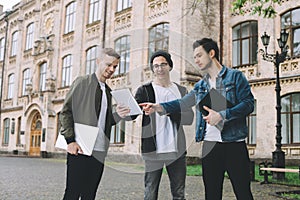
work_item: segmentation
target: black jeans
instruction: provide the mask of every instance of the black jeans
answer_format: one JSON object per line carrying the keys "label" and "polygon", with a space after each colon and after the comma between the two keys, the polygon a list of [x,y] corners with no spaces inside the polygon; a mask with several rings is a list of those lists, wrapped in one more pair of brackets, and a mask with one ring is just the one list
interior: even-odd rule
{"label": "black jeans", "polygon": [[183,155],[176,160],[171,161],[171,160],[165,161],[167,160],[145,160],[145,172],[144,181],[145,187],[144,196],[144,200],[158,200],[158,192],[161,178],[164,165],[166,165],[166,168],[170,182],[171,191],[173,200],[178,199],[176,200],[181,200],[185,199],[185,191],[186,169],[186,157],[187,156]]}
{"label": "black jeans", "polygon": [[205,196],[206,200],[222,200],[222,193],[224,176],[225,172],[227,172],[237,199],[240,200],[252,200],[253,198],[251,191],[250,184],[250,161],[248,151],[245,142],[236,142],[220,143],[204,141],[203,148],[203,155],[202,164],[203,178],[205,189]]}
{"label": "black jeans", "polygon": [[96,195],[97,190],[103,173],[104,164],[99,161],[92,156],[87,156],[79,154],[78,156],[69,154],[67,156],[67,172],[66,187],[64,196],[63,200],[78,200],[80,196],[82,200],[94,200]]}

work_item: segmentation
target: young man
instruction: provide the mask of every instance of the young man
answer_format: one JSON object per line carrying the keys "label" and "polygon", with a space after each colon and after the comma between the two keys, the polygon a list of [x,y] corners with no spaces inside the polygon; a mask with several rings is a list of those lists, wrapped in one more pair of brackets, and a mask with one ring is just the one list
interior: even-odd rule
{"label": "young man", "polygon": [[[112,113],[111,90],[105,82],[114,74],[115,70],[119,63],[120,56],[111,48],[100,49],[99,56],[97,60],[98,67],[95,73],[77,78],[73,83],[65,99],[63,107],[60,114],[61,132],[64,136],[67,142],[67,174],[66,187],[64,197],[65,200],[85,199],[90,200],[95,199],[98,186],[103,172],[104,164],[104,160],[108,149],[111,127],[119,121],[127,112],[126,108],[117,106],[117,113]],[[92,156],[82,155],[81,147],[75,142],[74,123],[79,123],[96,127],[99,127],[99,132],[96,141]]]}
{"label": "young man", "polygon": [[222,193],[224,174],[227,171],[237,199],[242,200],[246,200],[253,199],[250,187],[249,157],[245,141],[248,131],[246,124],[246,117],[254,110],[254,99],[248,82],[242,72],[222,66],[219,62],[219,49],[216,42],[208,38],[195,41],[193,45],[195,62],[204,75],[203,79],[196,83],[194,88],[191,92],[181,99],[169,102],[159,104],[147,103],[142,104],[147,115],[157,111],[162,113],[170,113],[177,112],[179,109],[184,110],[198,104],[211,89],[214,88],[234,105],[218,112],[205,106],[204,108],[209,114],[204,117],[197,108],[196,133],[196,141],[204,141],[203,146],[203,157],[202,162],[203,178],[205,189],[205,199],[212,200],[222,199]]}
{"label": "young man", "polygon": [[[161,116],[156,113],[149,115],[143,115],[142,124],[142,155],[145,162],[145,170],[144,183],[145,187],[144,196],[144,200],[154,200],[158,199],[158,192],[163,168],[165,165],[169,177],[172,195],[173,199],[185,199],[186,160],[186,144],[184,132],[182,125],[190,125],[193,121],[193,110],[188,108],[186,112],[179,111],[168,115]],[[170,72],[173,68],[173,64],[170,53],[160,50],[151,55],[150,66],[155,78],[152,82],[145,84],[138,88],[135,97],[138,103],[147,102],[160,103],[180,98],[184,96],[187,92],[186,88],[172,82],[170,78]]]}

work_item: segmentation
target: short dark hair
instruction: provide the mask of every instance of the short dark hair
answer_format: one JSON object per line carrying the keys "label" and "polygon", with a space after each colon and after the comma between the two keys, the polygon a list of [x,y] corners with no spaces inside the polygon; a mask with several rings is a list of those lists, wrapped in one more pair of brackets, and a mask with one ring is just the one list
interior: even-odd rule
{"label": "short dark hair", "polygon": [[99,52],[100,58],[104,55],[106,55],[114,57],[117,59],[120,59],[120,55],[112,48],[104,48],[99,50],[101,51]]}
{"label": "short dark hair", "polygon": [[215,41],[210,38],[203,38],[200,40],[196,40],[193,44],[193,50],[194,50],[200,46],[202,46],[204,50],[208,53],[211,51],[209,50],[214,50],[215,52],[215,57],[219,62],[219,49],[216,41]]}

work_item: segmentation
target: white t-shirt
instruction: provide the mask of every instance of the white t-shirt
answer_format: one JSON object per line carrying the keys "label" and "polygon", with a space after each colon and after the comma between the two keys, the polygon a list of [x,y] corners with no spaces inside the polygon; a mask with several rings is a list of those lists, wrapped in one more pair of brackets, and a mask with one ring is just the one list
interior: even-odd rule
{"label": "white t-shirt", "polygon": [[101,82],[99,82],[102,92],[101,110],[100,111],[98,120],[98,124],[99,130],[97,138],[95,143],[94,150],[97,151],[106,151],[106,147],[108,138],[106,138],[104,131],[105,129],[107,105],[107,99],[105,87],[105,83]]}
{"label": "white t-shirt", "polygon": [[[206,124],[206,133],[204,138],[204,142],[205,141],[222,142],[221,133],[221,131],[217,128],[214,126],[212,126],[207,123]],[[216,88],[216,83],[211,81],[211,79],[209,79],[209,82],[211,86],[211,88]]]}
{"label": "white t-shirt", "polygon": [[[162,116],[156,113],[156,138],[157,148],[156,152],[159,153],[164,153],[177,152],[177,131],[176,124],[172,122],[168,116],[164,115]],[[180,93],[176,84],[172,83],[172,85],[166,88],[158,85],[154,83],[152,83],[154,90],[155,95],[156,103],[161,103],[171,101],[176,99],[181,98],[181,97]]]}

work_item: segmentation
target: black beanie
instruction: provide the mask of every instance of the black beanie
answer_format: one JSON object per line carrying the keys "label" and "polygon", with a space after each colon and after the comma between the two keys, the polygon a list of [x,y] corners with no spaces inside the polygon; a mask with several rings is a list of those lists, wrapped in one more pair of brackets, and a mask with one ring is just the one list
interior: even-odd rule
{"label": "black beanie", "polygon": [[153,61],[155,57],[157,57],[161,56],[165,58],[168,63],[168,64],[171,68],[172,71],[173,66],[173,62],[171,58],[171,56],[168,52],[161,50],[159,50],[154,53],[152,55],[150,59],[150,67],[153,72]]}

